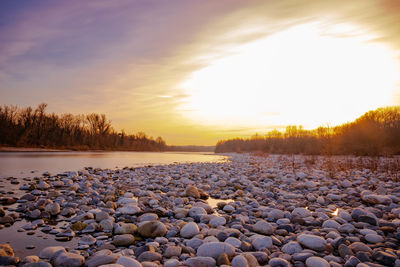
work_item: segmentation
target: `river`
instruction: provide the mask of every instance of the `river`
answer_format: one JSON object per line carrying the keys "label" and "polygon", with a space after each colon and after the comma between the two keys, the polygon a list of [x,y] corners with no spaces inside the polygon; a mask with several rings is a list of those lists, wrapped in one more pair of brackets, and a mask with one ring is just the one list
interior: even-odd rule
{"label": "river", "polygon": [[107,168],[111,169],[127,167],[134,167],[152,165],[179,163],[200,162],[215,162],[227,160],[225,156],[219,155],[213,153],[201,152],[0,152],[0,178],[9,177],[25,177],[40,176],[43,172],[47,171],[52,174],[61,173],[67,171],[76,171],[81,170],[85,167],[102,168]]}

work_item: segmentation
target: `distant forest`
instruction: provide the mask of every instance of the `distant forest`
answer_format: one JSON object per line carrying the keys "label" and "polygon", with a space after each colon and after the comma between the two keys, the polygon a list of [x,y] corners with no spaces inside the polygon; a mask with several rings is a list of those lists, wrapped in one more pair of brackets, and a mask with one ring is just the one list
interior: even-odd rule
{"label": "distant forest", "polygon": [[238,138],[234,139],[219,141],[216,146],[215,152],[258,152],[284,154],[300,154],[349,155],[367,155],[371,156],[384,155],[400,155],[400,106],[380,108],[376,110],[367,112],[353,122],[333,127],[322,127],[312,130],[306,130],[299,126],[288,126],[284,133],[276,130],[268,132],[265,136],[257,135],[247,139]]}
{"label": "distant forest", "polygon": [[141,132],[129,135],[124,132],[116,132],[112,127],[111,123],[104,114],[99,114],[93,113],[86,115],[82,115],[65,114],[59,115],[45,112],[47,104],[41,104],[36,108],[21,108],[14,106],[0,106],[0,145],[4,146],[23,147],[30,147],[63,149],[82,150],[116,150],[139,151],[164,151],[166,148],[166,142],[160,137],[154,139]]}

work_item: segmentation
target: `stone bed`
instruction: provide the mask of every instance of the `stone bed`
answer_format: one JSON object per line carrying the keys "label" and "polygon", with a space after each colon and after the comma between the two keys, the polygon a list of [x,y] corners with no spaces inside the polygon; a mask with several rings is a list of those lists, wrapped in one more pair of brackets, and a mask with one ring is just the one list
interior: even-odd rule
{"label": "stone bed", "polygon": [[[9,177],[10,184],[18,184],[19,190],[13,195],[1,190],[0,232],[7,232],[14,223],[25,221],[19,231],[33,234],[42,233],[53,235],[60,243],[56,246],[43,247],[38,254],[19,257],[17,248],[0,241],[0,265],[44,266],[168,266],[188,266],[192,267],[229,266],[245,267],[250,266],[307,266],[311,267],[338,266],[400,266],[399,254],[400,192],[398,158],[368,159],[348,157],[265,156],[233,155],[231,161],[223,163],[196,163],[107,170],[88,168],[78,172],[68,172],[56,175],[46,173],[41,177],[22,180]],[[61,242],[72,240],[78,241],[69,248]],[[52,226],[53,221],[66,223],[64,227]],[[28,248],[34,248],[36,244],[24,244]]]}

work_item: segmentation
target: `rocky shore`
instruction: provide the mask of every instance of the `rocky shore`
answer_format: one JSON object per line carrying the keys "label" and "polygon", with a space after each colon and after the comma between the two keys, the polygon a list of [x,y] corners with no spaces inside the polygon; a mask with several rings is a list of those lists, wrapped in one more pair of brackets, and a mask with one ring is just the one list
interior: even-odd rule
{"label": "rocky shore", "polygon": [[[24,248],[11,246],[6,243],[16,237],[9,233],[9,240],[0,240],[0,265],[17,265],[29,267],[63,266],[67,267],[82,266],[142,267],[164,266],[169,267],[180,266],[199,267],[226,266],[245,267],[260,266],[283,267],[287,266],[334,267],[400,266],[400,218],[400,206],[399,159],[393,158],[367,159],[367,164],[360,159],[349,157],[328,157],[282,156],[255,157],[248,155],[234,155],[228,163],[201,163],[179,164],[110,170],[87,168],[81,171],[56,174],[45,173],[40,177],[25,179],[8,178],[8,182],[19,189],[15,192],[2,188],[0,192],[0,232],[5,233],[19,223],[18,234],[29,236],[51,235],[60,244],[41,247],[37,255],[29,255],[29,249],[34,249],[38,244],[23,243]],[[18,255],[20,250],[25,250],[24,256]]]}

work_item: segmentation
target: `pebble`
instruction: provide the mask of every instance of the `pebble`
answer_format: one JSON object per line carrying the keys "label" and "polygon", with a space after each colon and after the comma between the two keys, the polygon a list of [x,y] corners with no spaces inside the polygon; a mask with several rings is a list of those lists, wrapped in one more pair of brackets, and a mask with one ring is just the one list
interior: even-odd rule
{"label": "pebble", "polygon": [[162,222],[158,221],[147,221],[139,225],[138,231],[141,236],[145,237],[149,237],[154,238],[158,236],[164,236],[167,232],[167,230],[165,226]]}
{"label": "pebble", "polygon": [[327,244],[326,240],[323,238],[322,237],[309,234],[302,234],[297,237],[297,241],[302,245],[306,247],[314,250],[321,251],[325,249]]}
{"label": "pebble", "polygon": [[198,225],[194,222],[190,222],[185,225],[184,225],[180,231],[180,235],[185,238],[191,238],[196,235],[199,234],[200,231]]}
{"label": "pebble", "polygon": [[[73,242],[45,248],[31,241],[23,244],[22,248],[40,250],[39,257],[31,255],[19,263],[19,258],[8,244],[0,245],[0,263],[34,267],[63,266],[134,266],[150,267],[167,266],[297,266],[400,266],[398,243],[400,239],[400,186],[394,178],[393,173],[382,170],[371,171],[360,162],[371,158],[334,157],[330,160],[335,161],[344,171],[336,171],[331,179],[325,165],[327,158],[318,156],[312,167],[304,163],[307,156],[270,155],[266,158],[243,154],[231,156],[231,161],[220,163],[197,163],[115,169],[88,168],[80,171],[23,180],[12,178],[10,182],[24,184],[14,192],[1,190],[0,204],[8,206],[0,209],[0,231],[8,231],[9,227],[15,227],[18,235],[34,234],[31,238],[49,238],[47,234],[55,235],[55,240]],[[394,159],[380,158],[378,162],[390,162]],[[297,170],[293,173],[293,159]]]}
{"label": "pebble", "polygon": [[216,261],[215,259],[211,257],[201,256],[197,256],[195,257],[194,257],[186,259],[185,264],[190,267],[215,267],[216,265]]}
{"label": "pebble", "polygon": [[125,234],[121,235],[115,235],[113,239],[113,244],[117,246],[128,246],[134,244],[135,240],[134,236],[130,234]]}
{"label": "pebble", "polygon": [[319,257],[312,256],[312,257],[307,258],[306,262],[306,266],[309,267],[328,267],[332,266],[324,259]]}
{"label": "pebble", "polygon": [[269,223],[263,220],[258,220],[254,226],[253,225],[253,230],[258,233],[268,235],[272,234],[274,230],[273,226]]}
{"label": "pebble", "polygon": [[235,249],[232,245],[226,243],[220,242],[209,242],[201,245],[197,250],[197,256],[210,257],[217,259],[219,255],[225,253],[229,256],[227,257],[231,257],[234,255]]}
{"label": "pebble", "polygon": [[54,266],[59,267],[78,267],[83,265],[85,261],[85,258],[82,256],[78,254],[66,252],[64,252],[59,255],[58,255],[54,261]]}

